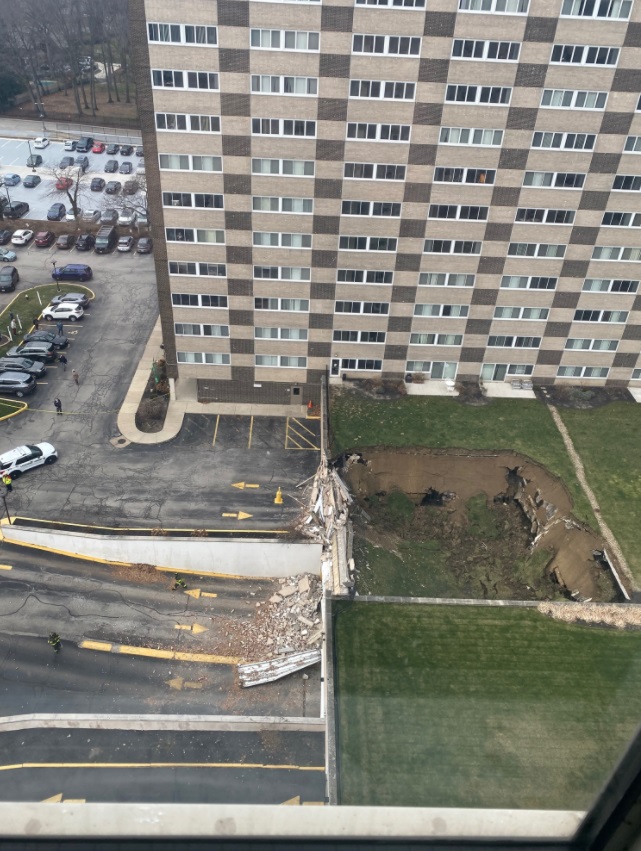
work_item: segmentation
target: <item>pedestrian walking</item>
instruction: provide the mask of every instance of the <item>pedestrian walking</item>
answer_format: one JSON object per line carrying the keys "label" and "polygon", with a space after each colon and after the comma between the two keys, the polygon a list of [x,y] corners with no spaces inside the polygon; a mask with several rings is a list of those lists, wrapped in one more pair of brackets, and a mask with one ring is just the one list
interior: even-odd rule
{"label": "pedestrian walking", "polygon": [[58,415],[62,415],[62,404],[60,399],[55,397],[54,402],[54,406]]}
{"label": "pedestrian walking", "polygon": [[34,330],[37,331],[39,330],[39,320],[37,316],[35,316],[32,321],[33,323]]}
{"label": "pedestrian walking", "polygon": [[62,336],[63,334],[63,324],[61,320],[58,320],[57,325],[57,330],[59,335]]}
{"label": "pedestrian walking", "polygon": [[10,329],[13,336],[17,333],[18,327],[17,322],[15,318],[12,318],[10,322]]}
{"label": "pedestrian walking", "polygon": [[6,488],[8,493],[12,492],[12,477],[7,473],[2,474],[2,482]]}
{"label": "pedestrian walking", "polygon": [[76,386],[79,386],[79,373],[74,369],[72,369],[72,376]]}
{"label": "pedestrian walking", "polygon": [[172,590],[177,590],[178,588],[187,589],[187,585],[185,581],[179,574],[175,574],[175,583]]}
{"label": "pedestrian walking", "polygon": [[55,653],[58,653],[61,647],[61,641],[60,637],[57,633],[53,632],[49,634],[48,643],[53,648]]}
{"label": "pedestrian walking", "polygon": [[59,357],[59,362],[63,367],[63,371],[66,372],[66,369],[68,361],[65,355],[63,354],[62,353]]}

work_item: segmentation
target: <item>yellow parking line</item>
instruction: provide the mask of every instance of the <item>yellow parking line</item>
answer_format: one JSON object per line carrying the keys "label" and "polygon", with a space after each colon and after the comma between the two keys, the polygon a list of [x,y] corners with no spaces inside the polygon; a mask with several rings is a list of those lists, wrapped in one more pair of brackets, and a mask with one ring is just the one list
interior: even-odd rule
{"label": "yellow parking line", "polygon": [[250,419],[250,427],[248,443],[248,449],[251,448],[252,436],[253,432],[254,416],[252,415]]}
{"label": "yellow parking line", "polygon": [[79,769],[96,768],[100,769],[113,768],[119,769],[148,768],[211,768],[286,770],[311,771],[321,772],[325,771],[325,766],[307,766],[280,764],[246,763],[242,762],[233,763],[199,762],[158,762],[122,763],[113,762],[63,763],[33,763],[0,765],[0,771],[5,771],[19,769]]}
{"label": "yellow parking line", "polygon": [[12,570],[12,565],[0,564],[0,570],[3,570],[8,571]]}
{"label": "yellow parking line", "polygon": [[212,446],[215,446],[216,442],[220,419],[220,413],[216,418],[216,422],[213,439]]}
{"label": "yellow parking line", "polygon": [[[318,450],[321,448],[314,443],[304,434],[300,432],[290,424],[290,419],[288,417],[286,435],[286,449],[291,449],[292,447],[287,445],[288,442],[293,443],[297,449],[306,450]],[[296,419],[291,418],[297,425],[301,425]],[[310,432],[315,438],[314,432]]]}
{"label": "yellow parking line", "polygon": [[293,422],[299,427],[304,430],[313,437],[315,438],[316,436],[315,432],[307,427],[307,426],[298,419],[296,418],[292,418]]}

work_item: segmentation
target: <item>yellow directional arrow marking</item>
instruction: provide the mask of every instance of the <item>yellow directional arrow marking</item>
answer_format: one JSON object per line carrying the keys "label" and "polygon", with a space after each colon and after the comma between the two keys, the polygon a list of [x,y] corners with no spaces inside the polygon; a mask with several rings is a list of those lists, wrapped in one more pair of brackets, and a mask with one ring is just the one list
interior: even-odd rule
{"label": "yellow directional arrow marking", "polygon": [[8,571],[12,569],[12,566],[10,565],[6,565],[2,564],[1,566],[0,564],[0,570],[4,570]]}
{"label": "yellow directional arrow marking", "polygon": [[194,634],[199,634],[207,630],[208,628],[199,624],[192,624],[194,625],[186,624],[175,624],[175,629],[180,630],[190,631]]}
{"label": "yellow directional arrow marking", "polygon": [[190,681],[186,681],[181,676],[164,682],[171,688],[177,690],[182,690],[183,688],[194,689],[202,689],[203,685],[201,682]]}
{"label": "yellow directional arrow marking", "polygon": [[202,595],[204,597],[215,598],[218,596],[217,593],[208,592],[204,592],[203,590]]}
{"label": "yellow directional arrow marking", "polygon": [[281,803],[281,805],[294,806],[299,806],[301,802],[300,795],[299,795],[285,801]]}
{"label": "yellow directional arrow marking", "polygon": [[233,483],[231,486],[242,490],[247,489],[257,489],[261,486],[258,484],[251,484],[243,482],[239,482],[237,483]]}
{"label": "yellow directional arrow marking", "polygon": [[222,513],[222,517],[231,517],[240,520],[250,518],[254,515],[246,513],[242,511],[235,513]]}
{"label": "yellow directional arrow marking", "polygon": [[63,797],[63,793],[59,793],[55,795],[42,801],[44,803],[59,803],[61,802]]}
{"label": "yellow directional arrow marking", "polygon": [[206,597],[215,598],[218,596],[216,593],[208,592],[201,591],[201,589],[192,589],[184,591],[184,593],[198,600],[201,596]]}

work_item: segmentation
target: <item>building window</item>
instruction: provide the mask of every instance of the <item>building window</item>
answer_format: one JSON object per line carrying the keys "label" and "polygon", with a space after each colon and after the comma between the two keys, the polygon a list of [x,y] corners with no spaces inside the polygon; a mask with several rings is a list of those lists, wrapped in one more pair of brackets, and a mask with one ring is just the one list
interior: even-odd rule
{"label": "building window", "polygon": [[617,261],[623,261],[638,262],[641,258],[641,248],[637,248],[622,246],[594,246],[592,256],[592,260]]}
{"label": "building window", "polygon": [[585,378],[600,379],[607,378],[609,371],[608,367],[574,366],[559,366],[557,372],[557,377],[574,378]]}
{"label": "building window", "polygon": [[252,135],[269,135],[289,137],[307,137],[314,138],[316,135],[316,122],[311,120],[285,119],[252,118]]}
{"label": "building window", "polygon": [[222,161],[221,157],[213,156],[203,156],[179,154],[159,154],[159,165],[161,170],[188,170],[197,171],[222,172]]}
{"label": "building window", "polygon": [[165,228],[167,242],[193,242],[215,244],[224,244],[224,230],[219,230],[184,228]]}
{"label": "building window", "polygon": [[537,349],[540,347],[541,337],[509,336],[489,336],[488,341],[488,347],[515,348],[532,348]]}
{"label": "building window", "polygon": [[458,318],[467,317],[469,313],[469,305],[429,304],[414,304],[414,316],[425,316],[447,318]]}
{"label": "building window", "polygon": [[251,91],[255,94],[287,95],[300,96],[317,96],[318,80],[314,77],[305,77],[266,75],[251,75]]}
{"label": "building window", "polygon": [[514,319],[533,320],[538,321],[547,320],[549,313],[549,308],[521,307],[496,307],[494,311],[494,319]]}
{"label": "building window", "polygon": [[630,153],[641,153],[641,136],[628,136],[625,143],[624,151]]}
{"label": "building window", "polygon": [[271,247],[294,248],[311,248],[312,244],[312,234],[296,233],[268,232],[253,232],[253,244],[256,246]]}
{"label": "building window", "polygon": [[500,287],[508,289],[529,289],[552,290],[556,288],[558,278],[554,277],[524,276],[511,276],[502,276]]}
{"label": "building window", "polygon": [[573,223],[576,211],[572,210],[558,209],[534,208],[517,208],[515,221],[523,223],[533,223],[556,224],[567,225]]}
{"label": "building window", "polygon": [[339,236],[339,250],[362,251],[396,251],[398,241],[396,238],[386,237],[364,236]]}
{"label": "building window", "polygon": [[585,292],[603,292],[628,294],[637,292],[639,284],[639,280],[606,279],[589,278],[584,281],[582,289]]}
{"label": "building window", "polygon": [[405,179],[406,169],[405,165],[365,163],[352,163],[346,162],[344,165],[344,177],[350,179],[387,180],[395,180],[400,181]]}
{"label": "building window", "polygon": [[393,277],[394,273],[392,271],[374,270],[348,269],[337,269],[337,283],[361,283],[385,285],[391,285],[393,282]]}
{"label": "building window", "polygon": [[550,63],[585,65],[605,65],[614,66],[618,63],[619,53],[619,48],[596,46],[563,44],[553,45]]}
{"label": "building window", "polygon": [[486,184],[490,185],[494,183],[496,172],[495,170],[457,167],[436,167],[434,170],[433,182],[477,184],[481,185]]}
{"label": "building window", "polygon": [[288,213],[309,214],[313,213],[313,198],[297,198],[274,196],[253,196],[253,210],[257,212],[271,212]]}
{"label": "building window", "polygon": [[280,175],[303,177],[314,176],[314,161],[289,160],[269,159],[260,159],[252,158],[252,173],[257,174]]}
{"label": "building window", "polygon": [[632,0],[563,0],[561,15],[563,17],[582,17],[624,19],[629,18],[632,5]]}
{"label": "building window", "polygon": [[230,355],[225,353],[218,353],[206,352],[202,353],[196,352],[177,352],[177,362],[187,364],[230,365]]}
{"label": "building window", "polygon": [[475,274],[447,273],[431,273],[425,272],[420,274],[418,282],[419,286],[461,287],[473,287],[475,282]]}
{"label": "building window", "polygon": [[217,308],[219,309],[228,307],[228,300],[227,296],[221,296],[205,294],[181,293],[172,293],[172,305],[176,307],[205,308]]}
{"label": "building window", "polygon": [[371,80],[350,80],[349,96],[353,98],[368,99],[403,100],[414,100],[415,92],[415,84],[410,82],[385,81]]}
{"label": "building window", "polygon": [[311,281],[311,269],[306,267],[292,267],[288,266],[284,267],[276,266],[253,266],[253,277],[257,279],[282,280],[293,281]]}
{"label": "building window", "polygon": [[426,239],[424,245],[424,253],[453,254],[469,254],[476,255],[481,254],[482,242],[478,241],[448,240],[440,240]]}
{"label": "building window", "polygon": [[293,368],[306,368],[307,364],[307,358],[303,356],[266,355],[255,355],[255,365],[258,367],[270,367]]}
{"label": "building window", "polygon": [[429,377],[434,380],[449,379],[455,379],[458,365],[456,362],[437,362],[413,360],[406,361],[406,372],[411,373],[420,373],[431,376]]}
{"label": "building window", "polygon": [[577,309],[575,312],[573,321],[580,322],[617,323],[626,323],[628,316],[628,311],[593,310]]}
{"label": "building window", "polygon": [[601,110],[605,109],[607,98],[607,92],[600,91],[565,90],[559,89],[545,89],[542,94],[541,106],[546,107],[564,109],[586,109]]}
{"label": "building window", "polygon": [[277,298],[255,298],[255,310],[277,311],[290,312],[309,312],[309,299]]}
{"label": "building window", "polygon": [[560,244],[526,243],[510,243],[507,255],[517,257],[546,258],[563,258],[565,254],[566,245]]}
{"label": "building window", "polygon": [[358,123],[348,122],[347,127],[347,139],[394,142],[397,141],[409,141],[411,125],[389,124],[380,124]]}
{"label": "building window", "polygon": [[380,7],[392,7],[396,9],[420,9],[425,7],[425,0],[355,0],[356,5]]}
{"label": "building window", "polygon": [[169,273],[174,275],[191,276],[226,277],[227,271],[225,264],[219,264],[202,262],[184,261],[169,261]]}
{"label": "building window", "polygon": [[641,369],[637,368],[632,371],[631,379],[633,380],[637,380],[641,379]]}
{"label": "building window", "polygon": [[565,345],[565,349],[570,350],[583,350],[606,351],[616,351],[618,347],[618,340],[583,338],[568,338]]}
{"label": "building window", "polygon": [[255,327],[254,332],[255,339],[274,339],[296,341],[306,341],[308,338],[308,330],[304,328],[261,327]]}
{"label": "building window", "polygon": [[462,346],[463,334],[444,334],[412,333],[410,336],[410,345],[439,346]]}
{"label": "building window", "polygon": [[306,52],[315,52],[319,51],[320,33],[313,31],[299,31],[271,29],[250,29],[250,44],[252,48]]}
{"label": "building window", "polygon": [[452,58],[495,61],[518,61],[520,49],[519,42],[474,40],[470,39],[453,39]]}
{"label": "building window", "polygon": [[442,127],[440,131],[439,140],[441,144],[457,145],[462,146],[477,146],[500,147],[502,143],[503,135],[503,130],[497,129],[466,128],[448,127]]}
{"label": "building window", "polygon": [[459,0],[458,10],[472,12],[486,12],[502,14],[527,14],[529,4],[529,0]]}
{"label": "building window", "polygon": [[367,314],[376,315],[387,315],[389,312],[389,303],[375,302],[347,301],[336,301],[335,306],[335,313]]}
{"label": "building window", "polygon": [[480,377],[485,381],[501,381],[505,380],[506,375],[532,376],[534,367],[530,364],[483,364]]}
{"label": "building window", "polygon": [[535,148],[558,149],[593,150],[596,139],[596,134],[549,132],[535,132],[533,136],[532,147]]}
{"label": "building window", "polygon": [[400,217],[401,213],[401,202],[381,202],[359,201],[351,201],[347,200],[342,202],[342,206],[341,211],[343,215],[354,216],[393,217]]}
{"label": "building window", "polygon": [[153,42],[177,44],[186,44],[200,46],[217,46],[217,31],[215,26],[190,25],[158,23],[148,23],[148,42]]}
{"label": "building window", "polygon": [[199,336],[222,337],[229,337],[229,326],[225,325],[176,323],[174,325],[175,334],[179,336]]}
{"label": "building window", "polygon": [[156,126],[157,130],[180,132],[215,133],[220,133],[220,117],[207,115],[195,115],[168,113],[156,113]]}
{"label": "building window", "polygon": [[152,72],[152,86],[155,88],[170,88],[182,90],[219,90],[219,78],[217,73],[207,72],[164,70],[158,70],[154,69]]}
{"label": "building window", "polygon": [[445,97],[445,102],[461,102],[475,104],[509,105],[511,97],[511,93],[512,89],[508,87],[490,86],[462,85],[447,85]]}
{"label": "building window", "polygon": [[463,205],[447,205],[431,204],[428,213],[428,218],[437,219],[476,220],[487,220],[488,214],[488,207]]}
{"label": "building window", "polygon": [[386,338],[386,332],[382,331],[361,331],[333,330],[333,342],[348,342],[373,343],[384,343]]}
{"label": "building window", "polygon": [[356,53],[387,55],[419,56],[421,49],[421,37],[386,35],[376,35],[354,34],[352,51]]}
{"label": "building window", "polygon": [[538,188],[582,189],[586,177],[586,173],[563,173],[536,171],[526,171],[524,178],[523,185]]}
{"label": "building window", "polygon": [[602,226],[621,227],[641,227],[641,213],[608,211],[604,213],[602,221]]}
{"label": "building window", "polygon": [[204,193],[162,192],[162,202],[164,207],[200,208],[209,209],[223,209],[223,195]]}
{"label": "building window", "polygon": [[359,359],[343,358],[340,362],[341,370],[374,371],[382,371],[382,360],[376,359]]}
{"label": "building window", "polygon": [[626,191],[641,191],[641,176],[633,175],[616,175],[613,184],[613,190]]}

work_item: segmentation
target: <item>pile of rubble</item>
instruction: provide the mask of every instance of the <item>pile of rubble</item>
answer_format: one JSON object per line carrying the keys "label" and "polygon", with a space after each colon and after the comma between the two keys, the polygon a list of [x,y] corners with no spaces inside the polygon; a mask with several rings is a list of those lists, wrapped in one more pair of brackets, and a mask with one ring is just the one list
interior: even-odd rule
{"label": "pile of rubble", "polygon": [[631,629],[641,627],[641,606],[626,604],[572,603],[551,603],[545,602],[537,606],[538,611],[557,620],[573,623],[578,622],[586,624],[604,625],[620,629]]}
{"label": "pile of rubble", "polygon": [[334,533],[346,526],[349,515],[349,506],[353,501],[349,490],[333,467],[322,460],[314,479],[310,501],[310,510],[304,518],[300,530],[305,536],[323,544],[325,548],[329,550]]}

